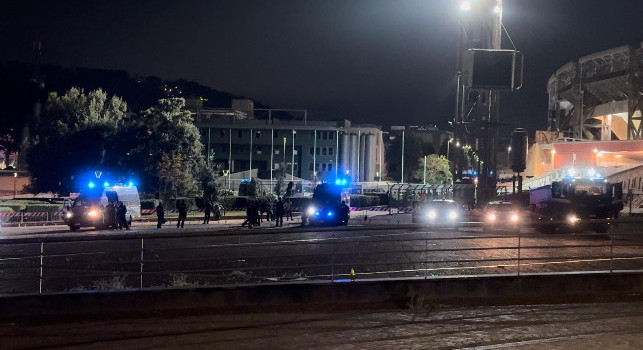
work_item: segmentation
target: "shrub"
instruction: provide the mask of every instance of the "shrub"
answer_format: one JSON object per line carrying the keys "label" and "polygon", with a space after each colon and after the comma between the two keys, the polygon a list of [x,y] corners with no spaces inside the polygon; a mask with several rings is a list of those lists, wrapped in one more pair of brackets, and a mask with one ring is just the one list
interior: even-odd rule
{"label": "shrub", "polygon": [[62,210],[64,205],[60,204],[27,204],[25,210],[27,212],[45,212],[50,213]]}
{"label": "shrub", "polygon": [[367,195],[351,195],[350,198],[350,205],[353,207],[366,207],[379,205],[380,201],[380,197],[379,196]]}
{"label": "shrub", "polygon": [[23,201],[19,201],[12,200],[8,201],[5,201],[0,204],[4,207],[11,207],[14,212],[18,212],[23,211],[26,209],[27,202]]}
{"label": "shrub", "polygon": [[159,200],[157,199],[144,199],[146,200],[141,200],[140,205],[141,203],[141,209],[155,209],[157,205],[158,207]]}
{"label": "shrub", "polygon": [[10,207],[0,207],[0,213],[12,213],[15,211]]}

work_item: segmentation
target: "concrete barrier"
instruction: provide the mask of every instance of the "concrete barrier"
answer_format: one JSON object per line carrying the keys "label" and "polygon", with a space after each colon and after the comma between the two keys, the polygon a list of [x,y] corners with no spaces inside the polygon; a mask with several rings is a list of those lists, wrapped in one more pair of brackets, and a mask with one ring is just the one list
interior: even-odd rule
{"label": "concrete barrier", "polygon": [[9,296],[0,298],[0,320],[39,320],[82,317],[101,318],[176,314],[181,315],[212,312],[221,313],[292,311],[323,311],[359,309],[373,309],[418,308],[440,305],[487,305],[590,302],[643,300],[643,272],[632,272],[510,276],[506,275],[466,278],[379,280],[350,282],[300,283],[270,284],[245,286],[181,289],[133,290],[102,292],[87,292],[40,295]]}

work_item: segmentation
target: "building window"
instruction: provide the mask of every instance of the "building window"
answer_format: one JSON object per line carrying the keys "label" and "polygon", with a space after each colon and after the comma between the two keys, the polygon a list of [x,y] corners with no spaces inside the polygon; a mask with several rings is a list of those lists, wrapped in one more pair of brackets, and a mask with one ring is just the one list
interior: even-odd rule
{"label": "building window", "polygon": [[242,131],[240,128],[238,131],[238,138],[242,138]]}
{"label": "building window", "polygon": [[261,134],[261,131],[256,131],[255,133],[255,137],[258,138],[260,138]]}
{"label": "building window", "polygon": [[327,165],[326,163],[322,163],[322,171],[326,171],[327,169]]}
{"label": "building window", "polygon": [[322,139],[328,139],[328,133],[325,131],[324,130],[322,137]]}
{"label": "building window", "polygon": [[320,164],[319,163],[315,163],[315,168],[318,172],[320,169]]}
{"label": "building window", "polygon": [[310,147],[310,155],[314,155],[314,148],[312,147]]}
{"label": "building window", "polygon": [[333,164],[331,163],[332,164],[328,164],[328,171],[333,171]]}
{"label": "building window", "polygon": [[320,154],[320,147],[317,147],[316,150],[316,154]]}
{"label": "building window", "polygon": [[220,136],[221,138],[225,137],[225,130],[221,129],[220,132]]}
{"label": "building window", "polygon": [[329,147],[328,150],[328,155],[331,155],[332,156],[334,152],[334,149]]}
{"label": "building window", "polygon": [[327,155],[327,149],[328,148],[324,147],[322,149],[322,155]]}
{"label": "building window", "polygon": [[332,139],[330,140],[334,139],[334,132],[330,131],[329,134],[329,139]]}
{"label": "building window", "polygon": [[280,150],[279,149],[275,149],[275,153],[276,155],[280,154]]}
{"label": "building window", "polygon": [[262,154],[262,146],[257,146],[257,154]]}

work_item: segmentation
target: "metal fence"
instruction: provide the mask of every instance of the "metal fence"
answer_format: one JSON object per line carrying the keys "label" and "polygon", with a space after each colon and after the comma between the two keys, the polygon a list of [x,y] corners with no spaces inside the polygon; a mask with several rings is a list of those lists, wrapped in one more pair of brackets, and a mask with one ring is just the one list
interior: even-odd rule
{"label": "metal fence", "polygon": [[523,232],[499,231],[484,234],[478,227],[467,227],[458,231],[409,225],[383,229],[318,230],[310,232],[271,233],[267,231],[243,231],[233,234],[195,234],[170,237],[127,237],[123,238],[93,237],[83,239],[21,240],[0,243],[0,294],[49,293],[86,290],[167,288],[272,283],[295,281],[325,281],[329,283],[345,280],[404,278],[464,277],[497,274],[563,273],[587,271],[624,271],[643,269],[643,226],[641,221],[623,221],[612,224],[609,234],[584,232],[552,233],[539,234],[524,227]]}

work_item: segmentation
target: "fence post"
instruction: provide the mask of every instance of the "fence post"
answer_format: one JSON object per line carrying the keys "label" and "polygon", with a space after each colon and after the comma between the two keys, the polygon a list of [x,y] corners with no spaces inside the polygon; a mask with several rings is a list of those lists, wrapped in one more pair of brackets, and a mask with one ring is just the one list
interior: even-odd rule
{"label": "fence post", "polygon": [[141,242],[140,261],[140,289],[143,289],[143,281],[144,261],[144,240],[145,239],[141,238]]}
{"label": "fence post", "polygon": [[518,266],[517,275],[520,276],[521,268],[521,242],[520,227],[521,226],[517,225],[518,244],[518,260],[517,264]]}
{"label": "fence post", "polygon": [[613,241],[614,237],[613,230],[610,230],[610,273],[614,272],[613,271]]}
{"label": "fence post", "polygon": [[44,253],[44,242],[41,241],[40,252],[40,257],[39,286],[39,294],[42,294],[43,280],[43,269],[44,261],[43,257]]}
{"label": "fence post", "polygon": [[332,249],[331,254],[331,283],[335,282],[334,281],[334,262],[335,244],[334,246],[335,238],[335,234],[332,234],[331,239],[331,245]]}

